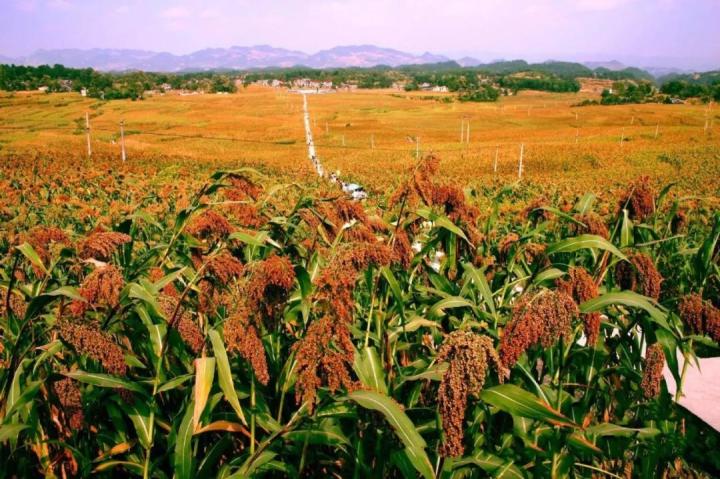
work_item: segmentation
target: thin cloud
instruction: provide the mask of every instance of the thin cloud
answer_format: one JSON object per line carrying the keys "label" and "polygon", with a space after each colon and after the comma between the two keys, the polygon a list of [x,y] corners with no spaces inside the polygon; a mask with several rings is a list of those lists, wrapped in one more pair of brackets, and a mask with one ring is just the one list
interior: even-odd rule
{"label": "thin cloud", "polygon": [[631,3],[633,3],[633,0],[579,0],[574,3],[578,9],[583,10],[598,11],[602,11],[613,10]]}
{"label": "thin cloud", "polygon": [[50,0],[46,3],[49,8],[63,10],[72,9],[73,5],[70,1],[66,0]]}
{"label": "thin cloud", "polygon": [[191,16],[191,13],[189,9],[183,6],[175,6],[177,7],[172,7],[162,11],[161,14],[162,17],[172,19],[176,19],[187,18]]}
{"label": "thin cloud", "polygon": [[33,12],[37,10],[37,2],[34,0],[19,0],[14,3],[16,9],[23,12]]}

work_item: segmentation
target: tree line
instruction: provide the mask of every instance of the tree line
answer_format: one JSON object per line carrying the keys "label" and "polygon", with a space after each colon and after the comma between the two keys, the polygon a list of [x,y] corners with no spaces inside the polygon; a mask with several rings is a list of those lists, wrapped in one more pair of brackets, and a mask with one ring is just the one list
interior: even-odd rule
{"label": "tree line", "polygon": [[0,91],[34,90],[43,87],[49,92],[85,91],[88,96],[103,99],[141,99],[148,91],[178,90],[210,92],[236,92],[236,81],[240,79],[245,86],[260,80],[278,80],[289,85],[300,79],[332,82],[333,86],[353,85],[364,89],[399,87],[411,91],[434,87],[444,87],[457,94],[460,101],[496,101],[499,96],[513,94],[523,90],[536,90],[554,92],[578,92],[580,88],[579,78],[591,77],[616,80],[612,90],[604,91],[600,104],[638,103],[681,98],[697,97],[705,101],[720,101],[720,72],[709,72],[698,75],[676,75],[663,78],[656,83],[646,71],[635,68],[612,71],[606,68],[591,69],[580,64],[568,62],[550,62],[530,64],[522,60],[496,62],[472,67],[463,67],[453,61],[431,64],[394,67],[387,66],[319,69],[303,67],[280,68],[246,71],[212,71],[177,73],[130,72],[116,73],[99,72],[90,68],[78,69],[57,65],[26,66],[14,65],[0,65]]}
{"label": "tree line", "polygon": [[49,92],[79,92],[85,90],[88,97],[106,99],[142,99],[147,91],[161,91],[165,89],[176,89],[214,93],[219,92],[235,92],[236,88],[233,75],[215,72],[209,72],[174,74],[144,72],[108,73],[99,72],[90,68],[81,69],[69,68],[57,64],[52,66],[46,65],[36,66],[0,65],[0,90],[11,91],[34,90],[44,88]]}

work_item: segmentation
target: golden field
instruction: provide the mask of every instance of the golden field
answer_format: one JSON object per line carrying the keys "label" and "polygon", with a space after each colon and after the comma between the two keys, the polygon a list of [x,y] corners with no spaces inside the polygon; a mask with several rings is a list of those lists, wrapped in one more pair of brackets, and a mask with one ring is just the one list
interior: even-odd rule
{"label": "golden field", "polygon": [[[328,171],[340,170],[342,177],[359,182],[375,193],[384,192],[397,182],[398,175],[415,161],[417,137],[421,154],[433,152],[442,158],[442,174],[467,186],[480,186],[494,180],[507,183],[517,180],[520,149],[524,144],[523,179],[544,186],[553,185],[572,192],[591,191],[599,194],[640,175],[650,175],[657,183],[679,182],[679,187],[687,193],[716,196],[720,171],[719,115],[716,108],[698,104],[670,105],[649,104],[639,105],[572,107],[584,99],[599,97],[593,88],[574,95],[526,92],[491,103],[441,102],[452,95],[390,91],[360,91],[308,96],[317,153]],[[295,180],[311,174],[302,124],[302,96],[283,91],[250,87],[234,95],[154,96],[141,101],[100,102],[73,94],[48,95],[33,93],[0,96],[0,155],[42,151],[61,152],[65,155],[85,156],[84,114],[90,112],[93,149],[97,157],[119,158],[119,121],[124,120],[129,162],[156,155],[174,162],[190,162],[199,170],[244,164],[287,175]],[[469,142],[460,143],[462,121],[470,123]],[[497,155],[497,174],[493,168]]]}
{"label": "golden field", "polygon": [[[74,95],[21,94],[0,96],[0,431],[0,469],[12,477],[333,477],[628,477],[718,477],[717,432],[674,403],[667,371],[682,389],[689,365],[720,350],[720,225],[718,175],[720,144],[704,126],[716,112],[700,105],[647,105],[571,108],[588,95],[525,94],[493,104],[451,103],[442,97],[386,91],[309,95],[310,122],[319,156],[326,168],[369,187],[369,201],[353,202],[336,186],[317,177],[307,156],[302,96],[251,88],[235,95],[159,96],[142,101],[97,102]],[[93,157],[86,157],[85,112],[91,115]],[[120,160],[119,124],[124,120],[128,161]],[[460,143],[460,124],[470,124],[470,142]],[[524,145],[524,175],[517,182],[520,145]]]}

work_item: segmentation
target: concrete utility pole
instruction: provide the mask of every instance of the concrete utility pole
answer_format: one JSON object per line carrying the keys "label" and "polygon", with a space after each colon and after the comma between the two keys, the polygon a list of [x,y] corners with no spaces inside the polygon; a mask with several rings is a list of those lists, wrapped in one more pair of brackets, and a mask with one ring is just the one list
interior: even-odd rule
{"label": "concrete utility pole", "polygon": [[493,171],[495,173],[497,173],[497,168],[499,152],[499,145],[497,145],[496,148],[494,160]]}
{"label": "concrete utility pole", "polygon": [[518,172],[518,178],[521,179],[523,170],[523,166],[524,148],[524,144],[521,144],[520,151],[519,161]]}
{"label": "concrete utility pole", "polygon": [[622,148],[623,146],[624,138],[624,134],[625,128],[623,127],[621,132],[620,145]]}
{"label": "concrete utility pole", "polygon": [[467,126],[466,141],[468,145],[470,142],[470,123],[468,119]]}
{"label": "concrete utility pole", "polygon": [[416,160],[419,160],[419,136],[418,136],[414,139],[416,139]]}
{"label": "concrete utility pole", "polygon": [[654,137],[656,140],[659,134],[659,121],[656,126],[656,128]]}
{"label": "concrete utility pole", "polygon": [[461,119],[460,132],[460,143],[462,144],[464,141],[464,130],[465,132],[464,124],[465,120],[463,119]]}
{"label": "concrete utility pole", "polygon": [[86,123],[86,131],[87,151],[88,159],[90,159],[92,154],[91,145],[90,129],[89,116],[88,112],[87,111],[85,115]]}
{"label": "concrete utility pole", "polygon": [[346,145],[345,140],[345,136],[343,133],[342,138],[342,146],[345,147]]}
{"label": "concrete utility pole", "polygon": [[123,162],[127,161],[126,160],[126,153],[124,139],[124,120],[121,120],[120,125],[121,145],[121,157]]}

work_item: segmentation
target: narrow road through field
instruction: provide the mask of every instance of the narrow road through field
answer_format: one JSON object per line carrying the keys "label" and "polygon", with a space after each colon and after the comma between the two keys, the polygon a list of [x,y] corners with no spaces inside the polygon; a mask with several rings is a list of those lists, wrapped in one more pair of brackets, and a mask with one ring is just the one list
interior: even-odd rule
{"label": "narrow road through field", "polygon": [[[319,177],[325,177],[325,170],[317,155],[312,133],[308,105],[307,92],[301,92],[303,99],[303,113],[306,138],[306,143],[308,147],[308,156],[314,167]],[[331,173],[328,178],[330,182],[339,184],[344,192],[350,195],[353,199],[358,200],[367,198],[367,194],[362,186],[356,183],[347,183],[341,180],[337,174]]]}
{"label": "narrow road through field", "polygon": [[317,173],[320,177],[324,177],[324,170],[322,165],[317,157],[310,123],[310,117],[308,107],[307,94],[303,93],[303,106],[304,122],[306,138],[306,143],[308,147],[308,156],[315,168]]}

